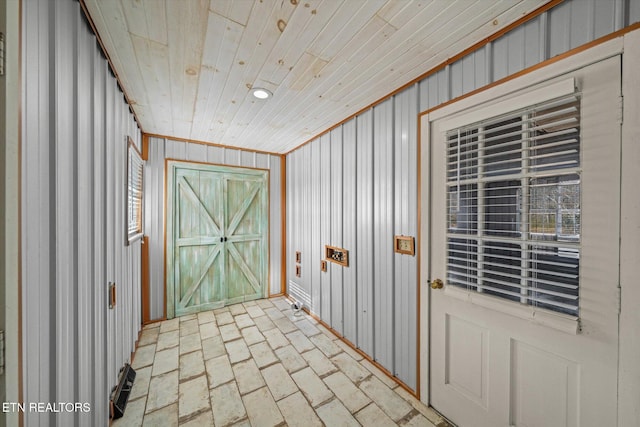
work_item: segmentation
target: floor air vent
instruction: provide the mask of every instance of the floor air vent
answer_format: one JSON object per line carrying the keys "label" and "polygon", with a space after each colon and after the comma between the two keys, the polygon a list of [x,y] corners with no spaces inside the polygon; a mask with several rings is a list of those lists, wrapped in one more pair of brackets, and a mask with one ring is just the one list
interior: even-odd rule
{"label": "floor air vent", "polygon": [[129,364],[125,364],[123,368],[120,371],[120,375],[118,385],[112,390],[111,409],[111,415],[114,420],[123,416],[133,385],[137,373],[134,370]]}

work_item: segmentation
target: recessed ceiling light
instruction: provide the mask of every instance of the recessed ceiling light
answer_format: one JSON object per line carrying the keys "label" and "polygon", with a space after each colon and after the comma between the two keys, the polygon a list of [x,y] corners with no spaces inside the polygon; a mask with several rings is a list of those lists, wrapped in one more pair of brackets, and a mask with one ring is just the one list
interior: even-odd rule
{"label": "recessed ceiling light", "polygon": [[253,96],[259,99],[265,99],[269,98],[273,95],[272,94],[269,90],[262,88],[253,88],[252,91]]}

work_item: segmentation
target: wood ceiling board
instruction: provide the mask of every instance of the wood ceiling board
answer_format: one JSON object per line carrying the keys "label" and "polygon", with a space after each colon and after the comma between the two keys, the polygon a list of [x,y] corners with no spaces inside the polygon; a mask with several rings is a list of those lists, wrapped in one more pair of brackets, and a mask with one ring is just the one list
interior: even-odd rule
{"label": "wood ceiling board", "polygon": [[266,61],[260,74],[267,80],[278,86],[305,52],[308,45],[322,32],[337,9],[341,2],[334,0],[325,0],[309,7],[302,7],[298,6],[293,13],[287,26],[287,31],[283,32]]}
{"label": "wood ceiling board", "polygon": [[120,0],[122,11],[124,15],[127,28],[129,33],[146,39],[150,38],[147,23],[147,17],[148,11],[147,11],[144,3],[134,0]]}
{"label": "wood ceiling board", "polygon": [[[358,88],[367,84],[377,73],[376,80],[384,80],[391,68],[402,67],[408,57],[406,52],[410,47],[411,39],[417,34],[423,37],[430,37],[434,34],[439,33],[443,26],[449,26],[456,21],[464,21],[459,16],[470,10],[476,12],[475,8],[469,7],[469,3],[454,3],[446,1],[430,3],[433,8],[423,8],[415,18],[408,21],[394,34],[384,41],[397,48],[391,51],[384,46],[379,46],[371,51],[364,61],[362,69],[352,70],[346,75],[347,84],[332,88],[328,95],[334,100],[342,102],[347,98],[352,96],[354,92],[358,92]],[[427,58],[435,53],[432,49],[427,49],[418,56]],[[450,34],[442,32],[439,38],[448,38]]]}
{"label": "wood ceiling board", "polygon": [[102,41],[118,76],[119,81],[127,93],[130,102],[136,102],[147,103],[147,97],[143,90],[137,91],[133,89],[137,87],[142,88],[142,79],[136,64],[135,54],[129,37],[120,2],[118,1],[110,1],[106,2],[100,2],[100,9],[92,2],[86,2],[87,9],[91,15],[97,30],[101,36]]}
{"label": "wood ceiling board", "polygon": [[210,7],[211,11],[237,23],[243,26],[246,26],[250,15],[254,6],[254,2],[245,0],[241,1],[227,1],[211,0]]}
{"label": "wood ceiling board", "polygon": [[[548,1],[544,0],[505,0],[500,2],[427,0],[309,0],[305,2],[288,0],[184,0],[84,0],[144,132],[273,152],[286,152],[336,124],[467,48]],[[271,90],[275,96],[265,103],[250,96],[250,87],[259,85]],[[279,19],[287,23],[282,33],[278,27]],[[460,72],[469,72],[466,64]],[[498,15],[498,25],[491,24]]]}
{"label": "wood ceiling board", "polygon": [[153,126],[157,129],[161,129],[165,132],[168,131],[172,133],[173,129],[171,123],[172,119],[171,100],[170,88],[162,83],[169,80],[168,46],[151,40],[134,35],[130,35],[143,82],[143,89],[147,96],[147,104],[138,103],[134,106],[137,112],[145,109],[153,118]]}
{"label": "wood ceiling board", "polygon": [[199,96],[196,102],[191,132],[192,139],[203,140],[211,140],[208,136],[211,131],[224,125],[215,117],[215,112],[222,101],[223,92],[231,72],[244,29],[241,24],[210,11],[208,29],[204,46],[203,58],[200,70],[199,91]]}
{"label": "wood ceiling board", "polygon": [[[277,41],[281,34],[277,26],[278,19],[288,20],[293,7],[286,7],[289,3],[285,3],[282,9],[278,3],[269,4],[265,2],[255,4],[242,36],[239,47],[221,98],[221,104],[214,110],[208,113],[224,125],[209,132],[210,138],[214,141],[223,141],[226,128],[232,121],[238,108],[238,103],[245,100],[267,56]],[[273,87],[266,88],[273,91]]]}
{"label": "wood ceiling board", "polygon": [[347,1],[343,2],[325,28],[314,40],[307,48],[306,52],[324,60],[329,61],[334,58],[355,35],[363,25],[375,15],[377,10],[385,4],[387,0],[371,0],[366,2],[356,1]]}
{"label": "wood ceiling board", "polygon": [[168,33],[166,9],[166,0],[144,0],[144,9],[146,14],[147,30],[149,39],[158,43],[168,45]]}
{"label": "wood ceiling board", "polygon": [[189,137],[197,93],[199,75],[205,37],[207,28],[209,1],[205,0],[181,0],[180,2],[172,1],[167,2],[167,15],[177,18],[169,20],[168,27],[168,36],[171,41],[169,45],[169,62],[171,94],[171,104],[173,119],[173,129],[176,134],[183,137]]}

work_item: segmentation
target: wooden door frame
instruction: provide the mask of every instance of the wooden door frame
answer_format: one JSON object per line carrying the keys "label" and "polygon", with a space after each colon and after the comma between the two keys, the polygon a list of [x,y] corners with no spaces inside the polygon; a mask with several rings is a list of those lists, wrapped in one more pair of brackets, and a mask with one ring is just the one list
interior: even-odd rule
{"label": "wooden door frame", "polygon": [[167,219],[168,203],[170,202],[168,198],[168,193],[170,174],[169,176],[170,163],[177,163],[194,166],[200,165],[217,167],[232,173],[236,171],[240,173],[248,171],[260,171],[266,173],[266,189],[267,193],[266,200],[267,225],[266,230],[266,234],[267,256],[265,261],[267,265],[267,270],[266,274],[267,282],[264,284],[266,288],[266,298],[271,297],[271,293],[269,279],[271,277],[270,230],[271,223],[270,210],[271,199],[270,198],[270,170],[263,168],[239,166],[225,164],[206,162],[192,161],[174,158],[165,158],[164,179],[163,231],[164,237],[163,247],[164,285],[164,293],[163,316],[167,320],[168,294],[168,288],[167,284],[168,280],[167,261],[168,236],[167,231],[168,223]]}

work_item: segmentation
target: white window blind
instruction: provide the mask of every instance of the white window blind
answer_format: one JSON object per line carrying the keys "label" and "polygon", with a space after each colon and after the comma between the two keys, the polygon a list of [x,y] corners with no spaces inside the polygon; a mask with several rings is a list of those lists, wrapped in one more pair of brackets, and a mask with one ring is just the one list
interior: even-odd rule
{"label": "white window blind", "polygon": [[580,103],[578,95],[570,95],[455,129],[447,132],[447,282],[451,285],[521,303],[577,316],[579,307],[580,217]]}
{"label": "white window blind", "polygon": [[138,238],[142,235],[142,211],[143,189],[143,161],[140,153],[131,139],[129,137],[128,142],[127,191],[127,242],[129,243]]}

